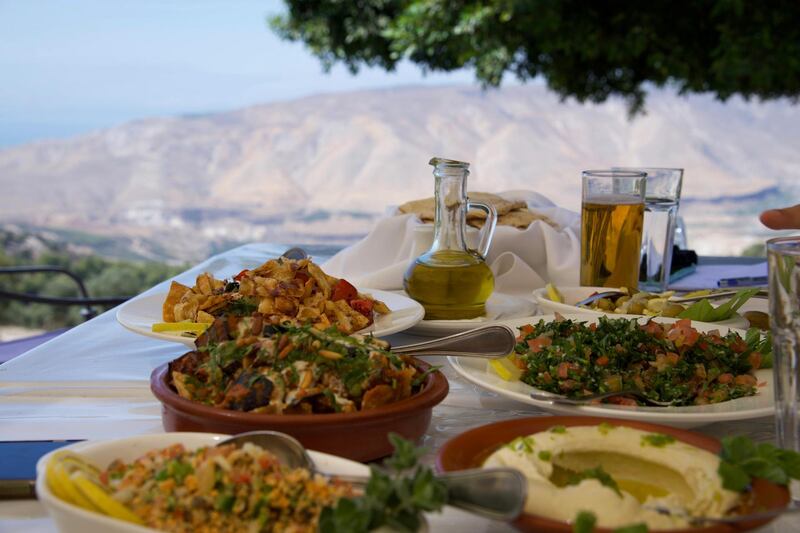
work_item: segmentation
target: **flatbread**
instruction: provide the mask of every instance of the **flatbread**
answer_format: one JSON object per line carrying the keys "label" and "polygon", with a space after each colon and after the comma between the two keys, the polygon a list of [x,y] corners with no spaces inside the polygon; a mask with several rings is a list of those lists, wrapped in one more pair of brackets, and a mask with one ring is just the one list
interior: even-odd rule
{"label": "flatbread", "polygon": [[172,281],[169,292],[162,306],[162,318],[164,322],[175,322],[175,306],[180,303],[184,295],[188,292],[192,292],[191,288],[175,281]]}
{"label": "flatbread", "polygon": [[[522,209],[516,209],[498,217],[498,225],[503,225],[512,226],[521,229],[526,229],[532,223],[538,220],[542,221],[554,228],[560,229],[559,224],[543,214],[537,213],[526,208]],[[467,220],[467,224],[481,229],[485,222],[483,219]]]}
{"label": "flatbread", "polygon": [[[469,200],[489,204],[495,207],[498,215],[504,215],[516,209],[526,208],[526,203],[520,200],[508,201],[499,196],[490,193],[478,192],[469,192],[468,195]],[[435,199],[431,197],[423,199],[410,201],[403,204],[398,208],[399,212],[404,214],[411,213],[418,215],[423,222],[429,222],[434,220],[435,214]],[[486,213],[481,210],[473,209],[468,211],[467,216],[467,220],[480,219],[486,219]]]}

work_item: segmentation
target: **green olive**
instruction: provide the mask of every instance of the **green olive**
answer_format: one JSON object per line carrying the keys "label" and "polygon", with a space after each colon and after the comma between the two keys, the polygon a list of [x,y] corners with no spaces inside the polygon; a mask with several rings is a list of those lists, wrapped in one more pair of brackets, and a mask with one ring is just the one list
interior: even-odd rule
{"label": "green olive", "polygon": [[627,312],[629,314],[644,314],[645,306],[641,302],[635,301],[630,303]]}
{"label": "green olive", "polygon": [[613,311],[615,305],[609,299],[605,298],[601,298],[596,301],[596,308],[601,309],[605,311]]}
{"label": "green olive", "polygon": [[763,312],[759,311],[746,311],[741,315],[750,322],[750,326],[758,328],[764,330],[769,330],[770,327],[769,322],[769,315]]}
{"label": "green olive", "polygon": [[665,305],[661,312],[661,316],[668,317],[676,317],[685,310],[684,306],[674,303],[669,303]]}

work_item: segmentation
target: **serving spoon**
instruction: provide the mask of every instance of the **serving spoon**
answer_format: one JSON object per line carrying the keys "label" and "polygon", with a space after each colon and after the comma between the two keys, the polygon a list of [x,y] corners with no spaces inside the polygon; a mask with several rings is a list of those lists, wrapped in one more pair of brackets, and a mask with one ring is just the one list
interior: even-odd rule
{"label": "serving spoon", "polygon": [[389,348],[393,353],[410,355],[445,356],[458,356],[487,358],[492,359],[506,356],[513,352],[516,342],[516,335],[511,328],[501,325],[488,325],[437,339]]}
{"label": "serving spoon", "polygon": [[[448,504],[491,519],[509,521],[516,519],[522,512],[527,494],[527,483],[523,474],[516,470],[508,468],[494,468],[490,469],[473,469],[439,474],[435,477],[446,485],[448,493]],[[334,478],[365,488],[370,477],[364,476],[349,476],[327,473],[319,471],[301,443],[289,435],[280,432],[264,430],[238,434],[222,441],[217,446],[233,444],[239,447],[248,442],[259,446],[275,455],[281,464],[289,468],[301,468],[330,478]]]}

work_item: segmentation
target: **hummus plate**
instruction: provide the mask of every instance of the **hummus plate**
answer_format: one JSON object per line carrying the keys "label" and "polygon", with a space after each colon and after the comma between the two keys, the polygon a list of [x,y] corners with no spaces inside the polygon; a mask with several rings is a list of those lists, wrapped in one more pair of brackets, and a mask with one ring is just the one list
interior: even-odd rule
{"label": "hummus plate", "polygon": [[[672,407],[627,406],[604,404],[596,404],[581,406],[571,406],[530,398],[530,392],[547,393],[520,381],[508,381],[501,378],[490,368],[484,359],[448,357],[449,362],[458,374],[478,386],[507,398],[531,405],[551,413],[591,416],[603,416],[651,422],[686,428],[727,421],[751,419],[774,415],[774,398],[772,369],[763,369],[755,372],[759,386],[757,395],[707,405]],[[500,322],[515,330],[523,325],[537,322],[541,319],[553,320],[555,315],[544,315]],[[691,322],[696,329],[703,332],[718,330],[723,334],[733,329],[717,324]],[[599,315],[595,314],[564,314],[565,318],[594,323]],[[644,322],[649,317],[635,317],[627,315],[615,315],[620,318],[637,318]],[[673,318],[654,318],[659,322],[675,322]],[[744,335],[744,331],[734,330]]]}
{"label": "hummus plate", "polygon": [[[660,448],[667,454],[671,454],[670,448],[696,449],[698,456],[717,454],[721,444],[712,437],[675,428],[635,421],[593,417],[558,416],[518,418],[494,423],[474,428],[452,438],[443,445],[437,455],[436,464],[438,470],[447,472],[480,467],[498,450],[520,438],[556,429],[556,437],[561,433],[579,432],[578,426],[589,431],[612,432],[621,430],[628,432],[654,434],[656,438],[646,445],[644,454],[656,454]],[[777,509],[785,507],[789,502],[789,493],[785,487],[757,479],[743,511],[750,512],[756,509]],[[512,524],[521,531],[551,533],[570,533],[573,527],[567,522],[526,512]],[[660,530],[666,532],[720,533],[755,529],[766,524],[768,520],[739,522],[734,529],[727,525],[711,525],[704,527]],[[555,439],[549,444],[534,437],[534,441],[529,443],[538,455],[548,447],[553,450],[550,459],[557,453],[575,451],[575,445],[567,443],[570,439]],[[612,463],[600,462],[608,467],[618,482],[642,475],[637,467],[625,473]],[[687,476],[697,476],[697,470],[688,463],[674,468],[671,462],[667,462],[669,472],[683,471]],[[577,453],[571,460],[591,459],[591,455]],[[715,487],[712,482],[709,505],[713,507]],[[597,528],[597,533],[610,533],[611,529]],[[641,446],[641,439],[637,436],[632,446]],[[619,446],[616,442],[611,448],[614,452]],[[645,477],[643,486],[653,479]],[[624,492],[629,488],[619,484]],[[660,482],[658,486],[672,486]],[[559,500],[558,507],[564,504],[563,500]],[[675,486],[679,488],[681,484],[679,479]],[[589,447],[595,440],[589,440]]]}

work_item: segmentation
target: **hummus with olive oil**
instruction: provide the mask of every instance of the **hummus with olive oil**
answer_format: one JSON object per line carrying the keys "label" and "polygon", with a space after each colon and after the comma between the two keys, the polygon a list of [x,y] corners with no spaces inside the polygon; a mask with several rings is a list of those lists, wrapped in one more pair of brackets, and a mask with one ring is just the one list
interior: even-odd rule
{"label": "hummus with olive oil", "polygon": [[525,509],[526,513],[572,522],[581,510],[595,513],[598,527],[611,528],[644,523],[651,529],[668,529],[688,526],[687,520],[680,516],[659,514],[653,507],[664,507],[685,515],[721,517],[739,503],[739,494],[723,488],[718,472],[719,458],[712,453],[676,440],[672,437],[604,423],[599,425],[570,427],[557,426],[529,436],[517,438],[492,454],[484,463],[484,467],[510,467],[521,471],[528,479],[528,497]]}

